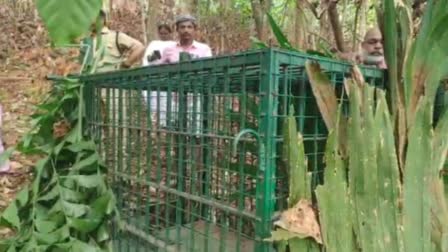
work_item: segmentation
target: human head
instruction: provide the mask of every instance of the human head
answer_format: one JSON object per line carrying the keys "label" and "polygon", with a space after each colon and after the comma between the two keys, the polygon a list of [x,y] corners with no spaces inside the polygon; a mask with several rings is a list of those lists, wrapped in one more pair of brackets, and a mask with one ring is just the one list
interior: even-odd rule
{"label": "human head", "polygon": [[165,41],[170,40],[171,38],[172,29],[171,29],[170,25],[169,25],[165,23],[162,23],[157,26],[158,32],[158,33],[160,40]]}
{"label": "human head", "polygon": [[196,20],[193,16],[189,15],[181,15],[176,18],[176,30],[178,33],[181,44],[184,43],[191,43],[194,39],[197,26]]}
{"label": "human head", "polygon": [[376,65],[384,61],[383,40],[383,38],[381,32],[378,28],[372,28],[367,31],[365,35],[364,40],[362,43],[362,53],[364,64],[372,65]]}

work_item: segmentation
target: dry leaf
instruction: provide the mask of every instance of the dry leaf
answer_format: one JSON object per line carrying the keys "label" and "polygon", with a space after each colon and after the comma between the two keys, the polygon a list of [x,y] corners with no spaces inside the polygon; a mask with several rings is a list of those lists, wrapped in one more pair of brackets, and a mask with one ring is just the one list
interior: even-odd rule
{"label": "dry leaf", "polygon": [[65,120],[61,120],[63,121],[56,122],[53,126],[53,134],[55,138],[63,137],[64,136],[68,133],[70,129],[70,124]]}
{"label": "dry leaf", "polygon": [[316,240],[320,244],[322,244],[322,239],[319,225],[317,221],[316,215],[313,209],[311,204],[308,200],[302,199],[292,208],[287,210],[282,213],[279,220],[273,224],[277,226],[296,234],[301,237],[311,237]]}

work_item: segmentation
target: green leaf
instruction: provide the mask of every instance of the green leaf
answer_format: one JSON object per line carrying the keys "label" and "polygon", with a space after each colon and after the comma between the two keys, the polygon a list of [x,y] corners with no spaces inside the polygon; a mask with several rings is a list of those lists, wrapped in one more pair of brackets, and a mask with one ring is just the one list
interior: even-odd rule
{"label": "green leaf", "polygon": [[35,178],[33,182],[33,188],[32,186],[33,195],[33,199],[36,200],[38,196],[40,183],[41,177],[44,171],[46,165],[49,159],[50,158],[46,157],[38,161],[36,164],[35,170],[37,171],[36,174]]}
{"label": "green leaf", "polygon": [[297,238],[293,238],[288,241],[289,245],[289,251],[295,252],[293,251],[296,251],[319,252],[322,250],[318,247],[320,246],[313,240],[308,238],[306,239]]}
{"label": "green leaf", "polygon": [[[395,1],[383,0],[384,10],[384,21],[383,28],[385,44],[384,47],[384,54],[388,69],[389,84],[391,95],[392,102],[391,103],[392,118],[395,119],[397,112],[397,108],[400,104],[399,101],[401,101],[400,96],[400,90],[403,90],[398,86],[402,84],[398,80],[398,63],[399,61],[397,51],[398,53],[397,24],[397,15],[395,5]],[[405,55],[401,55],[403,59]]]}
{"label": "green leaf", "polygon": [[7,251],[8,252],[16,252],[17,251],[14,244],[12,244]]}
{"label": "green leaf", "polygon": [[14,227],[15,227],[20,230],[20,222],[18,209],[14,201],[3,211],[1,218],[6,221]]}
{"label": "green leaf", "polygon": [[62,201],[63,210],[66,214],[68,216],[77,218],[84,215],[85,214],[89,211],[89,207],[86,205],[73,203],[66,201]]}
{"label": "green leaf", "polygon": [[71,241],[64,243],[60,243],[53,245],[55,247],[59,249],[57,250],[58,249],[54,250],[60,252],[69,251],[74,252],[76,251],[72,249],[73,241]]}
{"label": "green leaf", "polygon": [[410,130],[409,137],[408,149],[406,157],[406,166],[404,170],[403,203],[403,235],[405,247],[405,251],[413,252],[422,251],[430,251],[431,240],[430,199],[429,185],[431,170],[431,129],[432,131],[430,109],[425,103],[426,99],[419,101],[414,124]]}
{"label": "green leaf", "polygon": [[58,226],[65,225],[66,221],[66,217],[63,212],[57,212],[48,216],[48,213],[47,216],[49,217],[42,217],[42,219],[48,219],[50,221],[57,223]]}
{"label": "green leaf", "polygon": [[88,233],[96,229],[101,222],[102,220],[102,218],[92,218],[84,219],[72,218],[68,218],[67,221],[68,225],[73,228],[83,233]]}
{"label": "green leaf", "polygon": [[60,142],[54,149],[54,154],[57,155],[58,155],[65,145],[66,143],[66,141],[64,140]]}
{"label": "green leaf", "polygon": [[53,186],[52,189],[40,197],[39,196],[38,201],[49,201],[54,199],[59,196],[59,190],[57,186]]}
{"label": "green leaf", "polygon": [[73,165],[70,169],[76,171],[80,171],[84,169],[85,168],[87,168],[92,165],[98,162],[99,158],[98,154],[96,152],[94,153],[88,157],[80,161]]}
{"label": "green leaf", "polygon": [[29,197],[29,189],[27,184],[18,194],[17,193],[16,199],[19,204],[19,207],[23,207],[24,206],[28,203]]}
{"label": "green leaf", "polygon": [[273,242],[276,241],[285,241],[289,240],[293,238],[300,238],[302,239],[308,237],[305,235],[301,235],[297,233],[294,233],[284,229],[280,228],[279,228],[276,230],[271,232],[271,237],[264,240],[267,241]]}
{"label": "green leaf", "polygon": [[63,200],[60,199],[58,200],[57,200],[48,212],[48,214],[52,215],[53,214],[57,214],[63,211],[62,205],[61,201]]}
{"label": "green leaf", "polygon": [[43,244],[47,244],[49,245],[65,241],[70,236],[69,227],[65,225],[64,226],[50,233],[44,233],[34,232],[34,235],[39,243]]}
{"label": "green leaf", "polygon": [[91,252],[96,252],[100,251],[95,247],[89,244],[82,242],[78,240],[77,240],[73,242],[72,251],[76,251]]}
{"label": "green leaf", "polygon": [[[324,172],[324,185],[319,185],[316,190],[316,196],[319,208],[320,222],[324,243],[328,251],[354,251],[354,247],[353,224],[351,220],[351,207],[350,198],[347,189],[346,177],[344,164],[337,150],[338,145],[337,141],[338,137],[335,131],[331,131],[328,137],[325,155],[325,160],[326,166]],[[333,209],[339,209],[336,211]]]}
{"label": "green leaf", "polygon": [[268,48],[268,45],[263,42],[257,38],[251,36],[250,39],[252,43],[252,46],[255,48],[259,49],[264,48]]}
{"label": "green leaf", "polygon": [[69,179],[75,181],[79,186],[87,188],[93,188],[97,187],[102,186],[104,182],[102,176],[96,174],[94,175],[72,175],[67,177],[67,179]]}
{"label": "green leaf", "polygon": [[96,146],[94,142],[92,141],[83,141],[81,142],[75,143],[68,146],[67,145],[67,149],[75,153],[77,153],[83,151],[94,151],[96,150]]}
{"label": "green leaf", "polygon": [[307,73],[310,80],[312,90],[321,113],[325,123],[328,129],[333,129],[335,126],[338,104],[336,95],[332,84],[328,77],[322,71],[319,64],[311,61],[306,61],[306,67]]}
{"label": "green leaf", "polygon": [[282,31],[280,27],[279,27],[270,13],[267,13],[267,16],[272,30],[275,36],[281,47],[281,48],[294,51],[298,51],[297,49],[293,48],[293,47],[288,40],[286,36]]}
{"label": "green leaf", "polygon": [[86,198],[87,197],[80,192],[77,192],[71,189],[67,188],[63,186],[60,186],[60,190],[62,198],[67,201],[74,202],[79,202]]}
{"label": "green leaf", "polygon": [[36,6],[40,16],[44,22],[49,32],[51,38],[55,45],[61,45],[73,43],[76,39],[85,34],[86,34],[90,27],[97,17],[102,6],[102,0],[81,0],[71,1],[49,0],[37,0]]}
{"label": "green leaf", "polygon": [[289,176],[289,186],[288,207],[293,207],[301,199],[309,199],[311,196],[311,187],[306,187],[309,183],[308,179],[311,178],[307,174],[307,161],[304,150],[303,138],[301,134],[298,133],[296,120],[294,116],[294,110],[292,105],[288,117],[284,120],[283,131],[283,150],[282,157],[288,170]]}
{"label": "green leaf", "polygon": [[107,225],[106,223],[103,223],[99,228],[97,232],[97,241],[99,242],[103,242],[109,239],[110,237],[108,230]]}
{"label": "green leaf", "polygon": [[15,150],[15,148],[11,147],[10,147],[4,151],[0,154],[0,166],[4,165],[7,161],[8,162],[12,154]]}
{"label": "green leaf", "polygon": [[76,126],[71,129],[69,133],[65,136],[65,140],[70,143],[76,143],[81,141],[82,137],[82,135],[80,133],[81,125],[78,123]]}
{"label": "green leaf", "polygon": [[38,232],[41,233],[49,233],[54,231],[57,227],[58,226],[57,223],[48,220],[36,219],[35,221],[35,225]]}

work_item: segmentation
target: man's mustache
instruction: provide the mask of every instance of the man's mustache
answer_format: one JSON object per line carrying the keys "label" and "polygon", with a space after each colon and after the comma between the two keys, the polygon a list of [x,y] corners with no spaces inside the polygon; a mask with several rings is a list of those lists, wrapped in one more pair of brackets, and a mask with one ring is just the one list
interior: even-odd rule
{"label": "man's mustache", "polygon": [[370,55],[379,56],[383,56],[383,53],[378,51],[373,51],[375,52],[370,53]]}

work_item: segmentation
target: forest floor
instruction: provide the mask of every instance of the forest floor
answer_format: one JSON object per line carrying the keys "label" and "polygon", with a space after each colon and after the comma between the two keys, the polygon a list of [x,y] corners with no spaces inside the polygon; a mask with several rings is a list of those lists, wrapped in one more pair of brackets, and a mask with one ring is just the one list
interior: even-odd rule
{"label": "forest floor", "polygon": [[[5,36],[0,36],[0,103],[2,111],[1,139],[5,148],[14,147],[31,128],[31,116],[35,111],[35,107],[47,94],[51,87],[51,83],[45,77],[50,74],[65,75],[73,69],[74,65],[71,61],[71,57],[61,56],[62,52],[58,52],[50,48],[47,42],[45,30],[41,25],[32,22],[32,18],[25,16],[18,18],[9,9],[0,6],[0,29]],[[10,170],[0,174],[0,212],[2,212],[14,198],[17,192],[30,182],[32,178],[33,167],[38,157],[32,156],[26,156],[14,151],[10,161]],[[8,235],[10,230],[0,228],[0,238]],[[63,54],[68,55],[66,50]]]}

